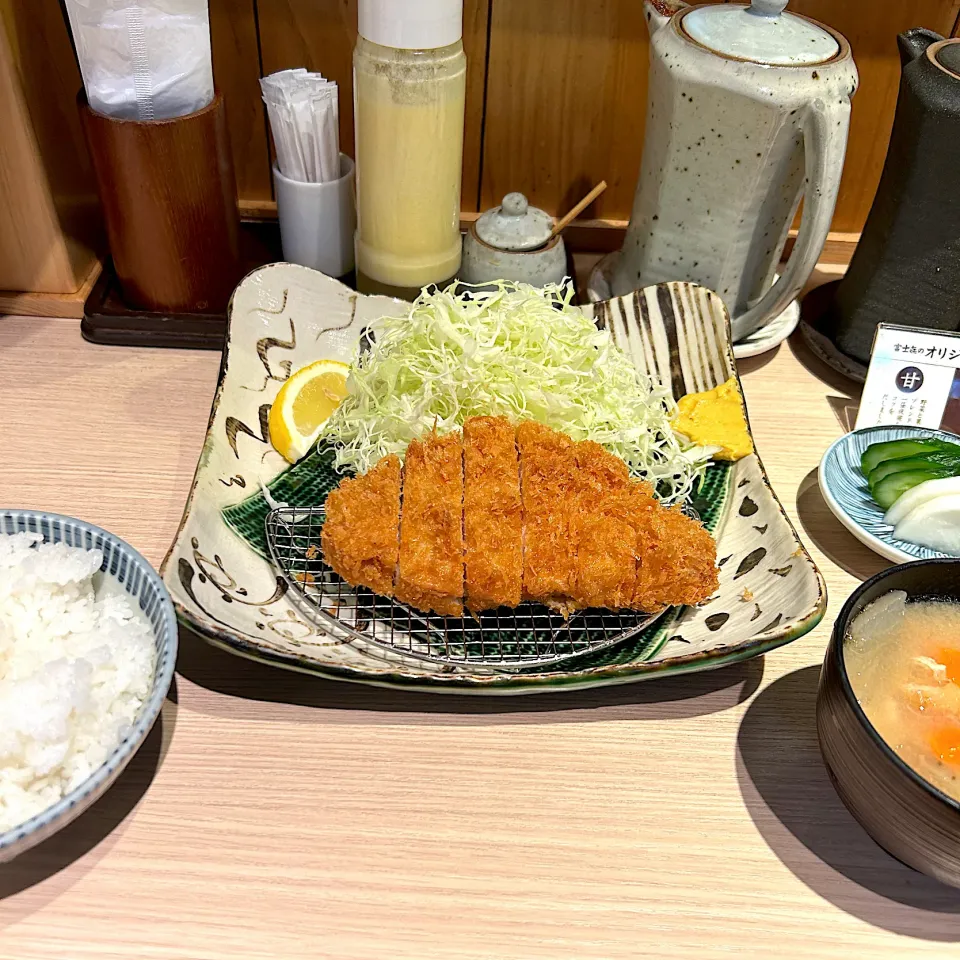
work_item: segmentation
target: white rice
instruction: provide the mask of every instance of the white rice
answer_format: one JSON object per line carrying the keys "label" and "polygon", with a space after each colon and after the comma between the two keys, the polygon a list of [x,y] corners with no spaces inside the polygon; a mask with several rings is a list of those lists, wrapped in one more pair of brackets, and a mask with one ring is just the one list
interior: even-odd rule
{"label": "white rice", "polygon": [[43,544],[41,535],[27,533],[0,537],[0,833],[47,809],[101,766],[127,733],[151,689],[155,658],[154,636],[148,621],[116,582],[98,574],[103,554],[60,544]]}

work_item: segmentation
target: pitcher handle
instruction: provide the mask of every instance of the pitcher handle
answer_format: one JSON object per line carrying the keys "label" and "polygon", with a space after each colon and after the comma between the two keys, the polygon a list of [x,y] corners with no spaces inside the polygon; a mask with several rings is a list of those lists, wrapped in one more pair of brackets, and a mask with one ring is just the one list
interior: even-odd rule
{"label": "pitcher handle", "polygon": [[798,234],[790,256],[779,278],[755,305],[731,321],[734,342],[747,337],[784,310],[798,294],[813,270],[827,238],[836,202],[843,165],[849,126],[849,101],[827,103],[817,98],[807,107],[802,128],[805,156],[805,182],[803,210]]}

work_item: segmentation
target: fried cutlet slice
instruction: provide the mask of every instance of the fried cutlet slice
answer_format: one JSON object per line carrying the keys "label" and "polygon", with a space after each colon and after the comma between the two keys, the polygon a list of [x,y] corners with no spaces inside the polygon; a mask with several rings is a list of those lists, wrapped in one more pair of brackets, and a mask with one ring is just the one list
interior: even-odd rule
{"label": "fried cutlet slice", "polygon": [[463,611],[464,581],[463,532],[463,457],[460,434],[441,436],[432,435],[421,441],[411,441],[405,457],[398,574],[394,588],[396,598],[422,611],[433,611],[442,615],[460,616]]}
{"label": "fried cutlet slice", "polygon": [[636,555],[636,533],[630,515],[644,503],[653,506],[652,492],[648,486],[631,481],[625,462],[588,440],[576,445],[578,493],[578,507],[574,520],[577,576],[575,598],[578,607],[630,608],[635,589],[637,564]]}
{"label": "fried cutlet slice", "polygon": [[707,599],[718,588],[718,572],[716,562],[716,542],[700,522],[684,515],[678,506],[668,510],[658,504],[652,509],[636,518],[638,564],[636,585],[631,606],[638,610],[656,612],[667,606],[698,604]]}
{"label": "fried cutlet slice", "polygon": [[513,425],[503,417],[476,417],[465,420],[463,434],[464,460],[464,527],[466,606],[474,612],[505,606],[515,607],[520,603],[523,573],[522,562],[522,515],[518,459]]}
{"label": "fried cutlet slice", "polygon": [[382,596],[391,596],[398,559],[401,477],[401,466],[399,458],[392,455],[383,458],[365,475],[343,481],[327,498],[321,540],[324,561],[350,584],[366,586]]}
{"label": "fried cutlet slice", "polygon": [[532,422],[524,422],[518,427],[516,435],[520,462],[521,492],[523,511],[523,598],[536,601],[562,611],[575,608],[574,596],[577,582],[575,542],[572,535],[572,519],[576,509],[577,471],[575,444],[568,436]]}
{"label": "fried cutlet slice", "polygon": [[578,474],[577,478],[580,489],[599,495],[625,488],[631,481],[626,463],[619,457],[610,453],[597,443],[587,440],[576,444],[575,451]]}

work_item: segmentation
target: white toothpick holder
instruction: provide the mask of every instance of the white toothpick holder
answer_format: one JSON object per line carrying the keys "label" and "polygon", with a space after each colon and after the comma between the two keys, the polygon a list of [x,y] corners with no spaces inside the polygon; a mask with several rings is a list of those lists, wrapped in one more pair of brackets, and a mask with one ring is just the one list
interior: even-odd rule
{"label": "white toothpick holder", "polygon": [[274,165],[273,172],[284,260],[313,268],[333,277],[343,277],[354,268],[354,236],[356,221],[353,159],[340,153],[340,179],[323,183],[298,182],[285,177]]}

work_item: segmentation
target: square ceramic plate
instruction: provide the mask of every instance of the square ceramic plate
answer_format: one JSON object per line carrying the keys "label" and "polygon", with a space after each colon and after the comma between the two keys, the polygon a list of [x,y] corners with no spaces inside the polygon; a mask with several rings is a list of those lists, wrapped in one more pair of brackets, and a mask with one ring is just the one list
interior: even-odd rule
{"label": "square ceramic plate", "polygon": [[[221,371],[205,442],[178,535],[161,569],[181,620],[216,645],[249,658],[326,677],[451,692],[521,693],[618,683],[716,667],[755,656],[802,636],[821,620],[827,603],[823,580],[776,499],[756,454],[727,467],[712,469],[698,508],[719,542],[720,590],[703,607],[673,609],[631,640],[578,662],[542,672],[489,674],[361,649],[306,620],[271,565],[253,545],[266,507],[261,491],[268,484],[274,499],[309,498],[308,484],[321,474],[288,466],[269,444],[267,421],[271,402],[290,372],[320,357],[350,361],[362,330],[404,306],[387,298],[362,296],[316,271],[288,264],[273,264],[251,273],[234,292]],[[708,389],[736,375],[729,339],[729,320],[720,299],[702,286],[671,282],[585,308],[642,370],[671,386],[674,396]]]}

